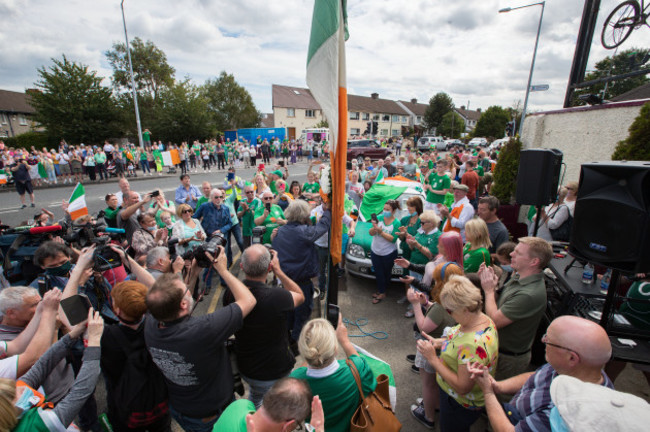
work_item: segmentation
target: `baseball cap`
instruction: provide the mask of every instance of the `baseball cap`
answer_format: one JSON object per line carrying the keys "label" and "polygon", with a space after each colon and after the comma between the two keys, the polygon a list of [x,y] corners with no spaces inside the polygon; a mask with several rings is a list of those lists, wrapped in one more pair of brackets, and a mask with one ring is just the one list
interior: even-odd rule
{"label": "baseball cap", "polygon": [[452,187],[452,188],[456,190],[461,190],[467,192],[469,191],[469,187],[467,185],[463,184],[457,184]]}

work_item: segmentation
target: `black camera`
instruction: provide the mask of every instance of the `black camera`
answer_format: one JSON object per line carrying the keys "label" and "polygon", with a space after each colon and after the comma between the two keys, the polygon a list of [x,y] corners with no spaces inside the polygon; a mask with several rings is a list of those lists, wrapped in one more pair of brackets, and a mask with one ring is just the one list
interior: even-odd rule
{"label": "black camera", "polygon": [[262,243],[262,239],[266,231],[266,226],[255,226],[252,231],[252,238],[251,243],[256,244]]}
{"label": "black camera", "polygon": [[152,192],[151,191],[150,195],[152,198],[156,197],[160,195],[160,191],[158,190],[156,190]]}
{"label": "black camera", "polygon": [[223,234],[214,234],[209,239],[209,240],[199,245],[192,249],[185,252],[181,257],[185,260],[194,258],[196,261],[198,266],[202,268],[208,268],[213,265],[213,261],[207,257],[206,253],[209,253],[215,260],[218,256],[220,251],[218,246],[226,247],[227,240]]}
{"label": "black camera", "polygon": [[68,244],[76,243],[81,249],[95,244],[97,246],[93,255],[93,269],[97,271],[102,272],[122,265],[122,261],[120,256],[117,252],[113,251],[109,244],[112,239],[121,237],[124,230],[111,228],[102,223],[94,224],[89,223],[69,228],[69,232],[61,238]]}

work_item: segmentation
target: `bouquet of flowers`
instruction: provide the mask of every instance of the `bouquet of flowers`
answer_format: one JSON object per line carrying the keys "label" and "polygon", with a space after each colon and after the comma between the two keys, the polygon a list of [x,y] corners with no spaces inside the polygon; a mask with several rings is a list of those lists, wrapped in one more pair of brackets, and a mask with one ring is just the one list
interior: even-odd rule
{"label": "bouquet of flowers", "polygon": [[319,193],[324,203],[325,202],[329,202],[331,198],[332,192],[332,188],[331,167],[330,165],[322,166],[320,174],[320,188]]}

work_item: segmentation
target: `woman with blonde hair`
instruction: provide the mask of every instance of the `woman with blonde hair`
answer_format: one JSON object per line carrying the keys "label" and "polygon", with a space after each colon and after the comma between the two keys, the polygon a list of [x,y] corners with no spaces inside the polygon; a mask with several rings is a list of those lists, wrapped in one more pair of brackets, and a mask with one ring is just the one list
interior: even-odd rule
{"label": "woman with blonde hair", "polygon": [[492,244],[489,237],[489,233],[487,225],[483,219],[478,218],[474,218],[465,223],[465,232],[466,242],[463,251],[463,264],[465,273],[473,273],[477,272],[483,262],[487,266],[491,266],[491,259],[489,249]]}
{"label": "woman with blonde hair", "polygon": [[336,331],[329,321],[321,318],[310,320],[302,329],[298,342],[298,350],[307,363],[307,367],[301,367],[292,372],[290,376],[307,381],[313,394],[319,396],[326,414],[325,425],[325,430],[329,432],[347,432],[350,427],[350,421],[357,408],[360,396],[355,379],[345,360],[336,360],[340,345],[347,359],[352,362],[358,371],[364,393],[363,398],[376,389],[376,382],[372,372],[364,359],[360,357],[348,337],[347,330],[339,315],[339,320]]}
{"label": "woman with blonde hair", "polygon": [[[440,294],[444,285],[454,275],[463,275],[463,271],[460,265],[450,262],[444,262],[436,266],[433,272],[434,285],[431,294],[432,301],[429,300],[429,296],[418,290],[410,288],[407,293],[408,300],[412,304],[415,317],[415,324],[419,330],[434,338],[441,338],[446,328],[456,325],[455,321],[440,303]],[[419,372],[422,388],[422,399],[420,403],[411,406],[412,415],[421,423],[427,427],[433,428],[434,424],[433,420],[435,411],[439,409],[440,403],[439,391],[436,379],[435,371],[418,350],[415,355],[411,354],[407,355],[407,360],[413,362],[412,369]],[[417,341],[424,338],[418,332],[416,336]]]}
{"label": "woman with blonde hair", "polygon": [[188,204],[181,204],[176,208],[176,213],[179,220],[172,226],[172,239],[177,239],[179,240],[176,247],[178,255],[182,255],[186,250],[191,249],[199,245],[207,238],[199,220],[192,218],[193,210]]}
{"label": "woman with blonde hair", "polygon": [[270,192],[271,190],[269,186],[267,184],[264,177],[261,173],[257,173],[254,178],[253,182],[255,189],[255,194],[257,198],[262,199],[262,195],[266,192]]}
{"label": "woman with blonde hair", "polygon": [[[444,337],[435,339],[423,332],[425,339],[417,342],[418,350],[436,372],[440,398],[440,431],[469,431],[471,426],[484,411],[485,401],[483,393],[478,385],[470,377],[468,367],[470,363],[477,362],[487,367],[491,375],[495,374],[498,354],[498,338],[496,326],[492,320],[482,312],[483,303],[480,291],[466,277],[453,275],[444,286],[440,295],[440,303],[458,324],[447,331]],[[440,355],[436,354],[439,348]]]}

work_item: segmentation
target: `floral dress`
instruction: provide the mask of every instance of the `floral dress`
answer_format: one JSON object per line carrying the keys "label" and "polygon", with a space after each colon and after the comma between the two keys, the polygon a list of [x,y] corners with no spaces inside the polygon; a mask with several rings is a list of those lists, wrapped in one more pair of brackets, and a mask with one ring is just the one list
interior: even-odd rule
{"label": "floral dress", "polygon": [[[483,329],[470,333],[463,333],[460,329],[460,325],[453,327],[448,333],[441,349],[440,358],[454,373],[458,372],[459,365],[463,364],[467,365],[471,363],[478,362],[488,367],[489,372],[493,377],[496,371],[498,352],[498,338],[496,326],[492,320],[488,318],[489,322]],[[454,391],[455,390],[437,374],[437,380],[439,387],[453,398],[461,405],[468,409],[481,409],[485,404],[483,393],[477,383],[467,394],[461,395]]]}

